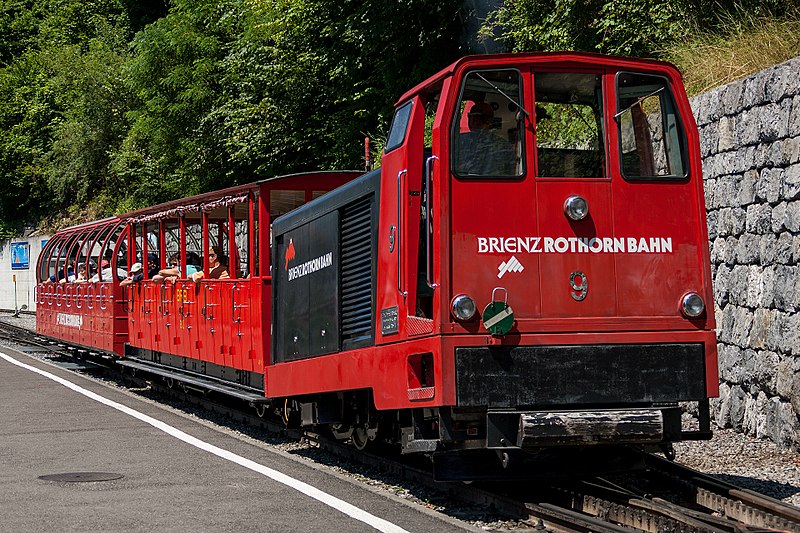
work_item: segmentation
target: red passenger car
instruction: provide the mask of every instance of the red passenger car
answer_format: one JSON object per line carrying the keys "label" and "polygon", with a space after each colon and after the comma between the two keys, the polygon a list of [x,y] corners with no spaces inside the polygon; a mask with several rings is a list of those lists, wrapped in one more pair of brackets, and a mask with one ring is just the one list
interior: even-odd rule
{"label": "red passenger car", "polygon": [[[454,452],[461,457],[496,456],[498,468],[539,449],[609,444],[667,445],[676,440],[709,437],[708,398],[717,395],[716,346],[698,134],[678,71],[666,63],[577,53],[487,55],[462,59],[404,94],[397,104],[380,169],[363,175],[330,173],[289,176],[175,202],[123,216],[112,259],[127,264],[156,252],[163,267],[167,256],[178,254],[182,280],[162,285],[145,280],[116,302],[130,332],[121,363],[270,406],[290,424],[325,427],[360,447],[377,438],[398,442],[404,453],[427,452],[443,465]],[[186,281],[192,255],[202,268],[209,245],[219,245],[228,255],[229,280]],[[46,280],[66,263],[52,242],[49,262],[40,264],[39,300],[54,292]],[[700,431],[686,431],[681,427],[680,401],[699,401]],[[39,320],[51,325],[56,318],[44,305]],[[62,331],[43,324],[40,330],[64,338]],[[72,227],[57,238],[66,245],[69,235],[82,229]],[[112,280],[108,295],[118,298],[118,282]],[[444,468],[438,471],[443,479],[461,476]]]}

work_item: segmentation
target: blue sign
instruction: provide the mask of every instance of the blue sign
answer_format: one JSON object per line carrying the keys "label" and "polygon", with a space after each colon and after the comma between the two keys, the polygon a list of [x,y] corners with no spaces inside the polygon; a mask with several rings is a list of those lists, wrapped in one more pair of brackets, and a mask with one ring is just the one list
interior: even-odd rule
{"label": "blue sign", "polygon": [[29,269],[30,253],[29,242],[16,242],[11,244],[11,269],[16,270]]}

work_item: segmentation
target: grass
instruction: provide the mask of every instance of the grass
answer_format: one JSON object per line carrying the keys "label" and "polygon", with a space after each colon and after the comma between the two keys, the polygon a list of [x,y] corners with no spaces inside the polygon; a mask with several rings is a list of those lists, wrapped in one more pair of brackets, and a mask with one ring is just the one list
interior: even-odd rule
{"label": "grass", "polygon": [[731,82],[768,67],[800,55],[800,15],[791,15],[783,18],[757,17],[741,13],[731,16],[729,23],[720,26],[726,28],[723,33],[698,30],[684,41],[664,50],[664,57],[676,65],[683,74],[687,92],[692,96]]}

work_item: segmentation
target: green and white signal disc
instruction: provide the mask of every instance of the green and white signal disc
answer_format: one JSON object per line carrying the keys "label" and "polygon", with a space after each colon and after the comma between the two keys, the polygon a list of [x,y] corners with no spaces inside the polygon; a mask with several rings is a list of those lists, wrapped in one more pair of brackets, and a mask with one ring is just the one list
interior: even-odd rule
{"label": "green and white signal disc", "polygon": [[496,301],[487,305],[483,312],[482,318],[485,328],[494,336],[501,336],[507,334],[514,322],[514,318],[513,311],[507,303]]}

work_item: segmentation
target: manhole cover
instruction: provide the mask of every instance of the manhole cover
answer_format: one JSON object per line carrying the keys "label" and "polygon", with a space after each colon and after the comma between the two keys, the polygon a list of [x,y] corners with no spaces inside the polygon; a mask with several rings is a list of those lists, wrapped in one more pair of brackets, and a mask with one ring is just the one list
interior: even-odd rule
{"label": "manhole cover", "polygon": [[54,474],[39,476],[39,479],[47,481],[68,482],[98,482],[115,480],[124,477],[123,474],[98,472],[78,472],[74,473],[68,473]]}

